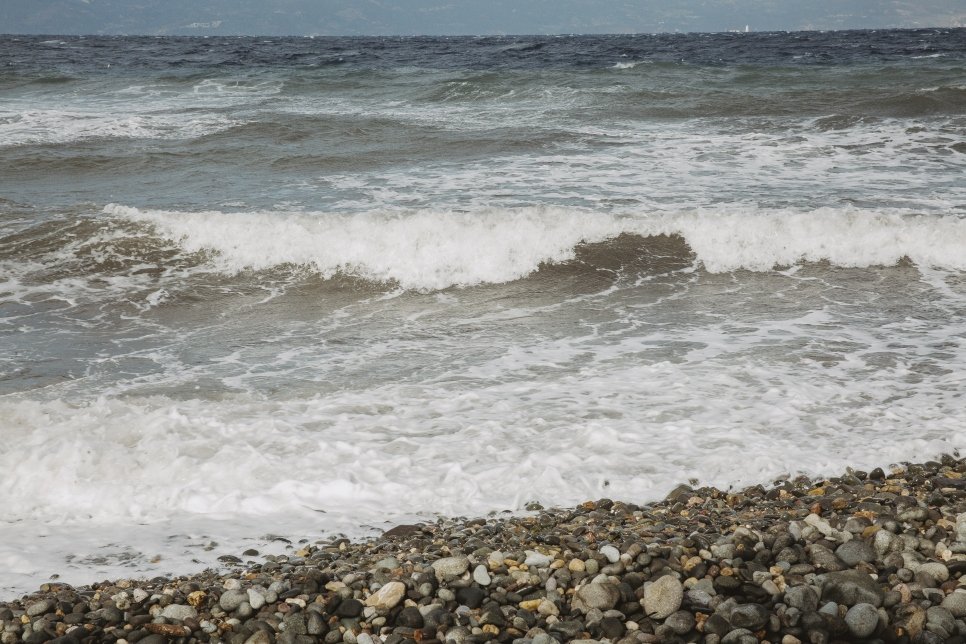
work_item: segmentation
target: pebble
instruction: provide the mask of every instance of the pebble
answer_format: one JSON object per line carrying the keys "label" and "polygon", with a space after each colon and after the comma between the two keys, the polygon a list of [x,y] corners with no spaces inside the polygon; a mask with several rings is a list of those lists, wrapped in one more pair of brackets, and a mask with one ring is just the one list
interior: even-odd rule
{"label": "pebble", "polygon": [[549,566],[552,561],[552,558],[542,553],[531,550],[526,551],[525,565],[530,566],[534,566],[540,568]]}
{"label": "pebble", "polygon": [[668,574],[659,578],[644,589],[644,595],[641,602],[646,615],[654,619],[662,620],[669,616],[680,608],[682,603],[684,594],[683,587],[680,581]]}
{"label": "pebble", "polygon": [[437,578],[441,580],[449,576],[460,576],[468,570],[469,564],[469,560],[464,556],[454,556],[439,559],[431,564],[434,570]]}
{"label": "pebble", "polygon": [[82,631],[84,641],[153,644],[176,640],[241,644],[401,644],[406,641],[475,644],[493,640],[509,644],[556,644],[560,642],[610,642],[614,644],[690,641],[723,644],[764,641],[787,644],[865,640],[932,642],[956,641],[966,630],[966,487],[948,482],[966,480],[966,459],[944,457],[939,461],[897,467],[874,477],[856,472],[821,480],[795,478],[740,490],[686,487],[678,499],[640,506],[618,500],[590,501],[572,509],[534,510],[532,515],[466,520],[442,518],[355,543],[344,539],[306,540],[288,554],[264,556],[265,561],[173,579],[107,581],[79,588],[49,582],[36,593],[0,605],[0,644],[42,641]]}
{"label": "pebble", "polygon": [[476,583],[483,586],[489,586],[491,582],[491,578],[486,567],[482,565],[479,565],[474,568],[473,574],[473,578]]}
{"label": "pebble", "polygon": [[187,619],[194,619],[199,615],[194,607],[177,604],[170,604],[161,611],[161,617],[168,619],[179,621],[183,621]]}
{"label": "pebble", "polygon": [[405,596],[406,592],[406,587],[404,583],[397,581],[390,581],[384,585],[377,591],[368,597],[365,602],[366,606],[375,608],[378,613],[386,613],[400,603]]}
{"label": "pebble", "polygon": [[611,582],[585,584],[577,589],[573,599],[573,606],[576,610],[586,613],[593,609],[608,610],[614,607],[622,596],[617,585]]}
{"label": "pebble", "polygon": [[865,638],[871,636],[877,628],[879,620],[879,614],[877,608],[871,604],[865,603],[858,603],[850,608],[847,612],[844,619],[850,633],[857,638]]}
{"label": "pebble", "polygon": [[617,563],[620,559],[621,555],[619,550],[615,547],[611,545],[606,545],[601,547],[599,551],[608,561],[610,563]]}

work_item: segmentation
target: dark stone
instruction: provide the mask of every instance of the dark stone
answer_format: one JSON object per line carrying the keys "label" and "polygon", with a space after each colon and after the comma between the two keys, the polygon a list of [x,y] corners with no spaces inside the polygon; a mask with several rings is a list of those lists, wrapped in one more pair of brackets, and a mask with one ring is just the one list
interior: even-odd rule
{"label": "dark stone", "polygon": [[847,570],[838,572],[831,572],[821,576],[822,592],[823,600],[836,602],[851,607],[858,603],[868,603],[878,607],[882,606],[885,592],[874,579],[867,574],[856,570]]}
{"label": "dark stone", "polygon": [[584,629],[582,622],[570,620],[561,620],[551,625],[548,631],[562,634],[566,639],[565,641],[576,639],[578,635],[582,633]]}
{"label": "dark stone", "polygon": [[738,606],[731,612],[730,621],[734,628],[743,628],[753,631],[759,630],[767,624],[769,616],[768,610],[763,606],[756,604],[743,604]]}
{"label": "dark stone", "polygon": [[458,589],[455,594],[456,600],[459,604],[464,605],[471,609],[479,608],[482,604],[487,594],[476,585]]}
{"label": "dark stone", "polygon": [[506,624],[505,618],[498,606],[492,604],[484,610],[481,615],[479,621],[481,625],[490,624],[502,629]]}
{"label": "dark stone", "polygon": [[335,610],[335,615],[344,618],[349,618],[358,617],[363,612],[364,606],[360,601],[353,598],[350,598],[342,601]]}
{"label": "dark stone", "polygon": [[422,527],[418,525],[403,524],[395,527],[385,532],[382,536],[384,538],[401,538],[410,536],[417,533],[421,532]]}
{"label": "dark stone", "polygon": [[424,625],[424,619],[418,608],[409,606],[402,609],[396,617],[396,625],[413,628],[422,628]]}
{"label": "dark stone", "polygon": [[622,621],[614,617],[606,617],[600,621],[600,630],[603,636],[615,642],[625,634],[626,629]]}
{"label": "dark stone", "polygon": [[725,594],[735,594],[740,589],[742,584],[739,579],[733,576],[728,576],[720,575],[713,580],[713,587],[718,593]]}
{"label": "dark stone", "polygon": [[716,613],[710,616],[704,623],[704,632],[707,634],[711,634],[722,637],[733,629],[732,628],[731,624],[722,616]]}

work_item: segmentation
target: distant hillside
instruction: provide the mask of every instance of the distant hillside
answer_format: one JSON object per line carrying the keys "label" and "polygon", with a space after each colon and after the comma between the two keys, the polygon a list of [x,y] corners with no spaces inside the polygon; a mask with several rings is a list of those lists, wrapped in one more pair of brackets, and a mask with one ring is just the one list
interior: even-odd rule
{"label": "distant hillside", "polygon": [[722,31],[731,29],[778,30],[956,26],[966,26],[966,4],[961,0],[814,0],[800,3],[789,0],[527,0],[263,0],[0,0],[0,33],[202,35],[348,35],[611,33],[675,31]]}

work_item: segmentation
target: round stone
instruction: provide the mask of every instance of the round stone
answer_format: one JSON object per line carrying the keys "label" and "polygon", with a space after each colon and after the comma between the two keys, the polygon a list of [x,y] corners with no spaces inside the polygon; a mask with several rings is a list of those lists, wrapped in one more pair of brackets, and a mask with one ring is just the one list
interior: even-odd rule
{"label": "round stone", "polygon": [[845,621],[851,634],[858,638],[865,638],[871,636],[877,628],[879,619],[879,614],[876,607],[867,603],[859,603],[849,609],[845,616]]}
{"label": "round stone", "polygon": [[966,591],[957,590],[950,594],[942,601],[941,606],[950,611],[954,617],[959,618],[966,617]]}
{"label": "round stone", "polygon": [[696,626],[696,620],[690,611],[683,610],[679,610],[667,617],[664,624],[669,627],[675,634],[684,636]]}
{"label": "round stone", "polygon": [[179,621],[183,621],[186,619],[197,617],[197,612],[194,607],[177,604],[170,604],[161,610],[161,617],[168,619]]}
{"label": "round stone", "polygon": [[447,557],[439,559],[432,563],[437,579],[441,580],[448,576],[459,576],[463,574],[468,570],[469,564],[469,560],[463,556],[457,556],[455,557]]}
{"label": "round stone", "polygon": [[399,626],[411,628],[422,628],[424,624],[424,619],[422,614],[417,607],[410,606],[402,609],[399,613],[396,619],[396,625]]}
{"label": "round stone", "polygon": [[592,609],[597,609],[604,611],[614,608],[621,596],[620,590],[616,584],[609,582],[585,584],[576,590],[572,604],[574,608],[585,614]]}
{"label": "round stone", "polygon": [[220,607],[227,612],[231,612],[235,610],[244,602],[248,600],[248,593],[245,591],[237,589],[233,589],[227,591],[220,596],[219,603]]}
{"label": "round stone", "polygon": [[615,547],[611,545],[606,545],[601,547],[599,551],[608,561],[610,563],[617,563],[620,559],[620,554],[619,550]]}
{"label": "round stone", "polygon": [[872,547],[860,540],[854,539],[839,546],[835,551],[836,556],[849,567],[853,567],[862,562],[871,562],[875,560],[876,554]]}
{"label": "round stone", "polygon": [[665,619],[680,608],[683,600],[684,591],[680,581],[669,575],[665,575],[645,587],[644,596],[641,602],[646,614],[653,619]]}

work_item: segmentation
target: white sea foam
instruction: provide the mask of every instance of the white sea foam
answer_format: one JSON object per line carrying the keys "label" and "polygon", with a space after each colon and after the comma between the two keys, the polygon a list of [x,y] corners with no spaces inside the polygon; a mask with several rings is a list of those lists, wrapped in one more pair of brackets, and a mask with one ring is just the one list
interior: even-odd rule
{"label": "white sea foam", "polygon": [[16,112],[0,109],[0,147],[34,144],[61,144],[97,138],[164,139],[186,139],[213,133],[232,127],[235,123],[230,119],[217,115],[201,115],[191,116],[169,113],[145,114],[130,113],[118,114],[70,109],[33,109]]}
{"label": "white sea foam", "polygon": [[[795,320],[762,323],[754,332],[735,333],[729,322],[680,332],[693,347],[672,360],[645,359],[655,350],[656,335],[633,332],[612,338],[576,337],[515,342],[472,364],[440,365],[442,375],[350,387],[310,396],[239,394],[220,399],[126,396],[75,401],[11,396],[0,398],[5,437],[0,446],[0,468],[6,473],[0,499],[6,522],[0,558],[20,573],[5,583],[23,590],[54,571],[64,573],[64,553],[96,557],[120,542],[147,556],[160,549],[176,572],[190,565],[177,543],[158,544],[160,534],[205,534],[231,553],[265,532],[264,526],[293,538],[434,514],[479,515],[495,510],[519,509],[529,500],[568,505],[604,495],[641,502],[659,497],[676,483],[693,477],[720,486],[766,481],[787,473],[832,473],[847,466],[870,467],[894,461],[931,457],[966,445],[957,397],[966,383],[963,372],[938,368],[918,369],[919,353],[895,354],[890,367],[878,363],[899,337],[928,346],[948,337],[950,330],[910,320],[883,330],[839,328],[830,314],[818,310]],[[861,345],[864,349],[822,361],[806,357],[775,361],[762,346],[789,335]],[[393,351],[437,351],[442,348],[430,341],[399,347],[383,343],[355,356],[358,361],[385,362]],[[157,574],[148,556],[138,557],[124,570],[118,556],[111,574]],[[85,582],[98,566],[85,565],[66,578]],[[951,363],[963,359],[962,347],[949,346]],[[484,340],[470,337],[456,339],[460,346]]]}
{"label": "white sea foam", "polygon": [[248,269],[261,270],[284,264],[306,265],[326,277],[341,273],[378,281],[393,281],[405,288],[440,289],[455,285],[505,282],[525,277],[545,263],[559,263],[574,259],[578,244],[602,242],[626,233],[647,236],[667,234],[682,236],[706,270],[719,273],[741,269],[760,271],[807,262],[827,261],[842,267],[890,266],[906,258],[922,266],[966,271],[966,219],[956,216],[918,215],[910,211],[871,211],[854,208],[813,210],[808,212],[763,210],[742,206],[647,215],[605,213],[557,208],[488,209],[470,213],[449,211],[369,212],[350,214],[271,212],[244,213],[155,211],[113,205],[106,207],[107,214],[152,224],[159,233],[190,251],[211,251],[217,269],[231,273]]}

